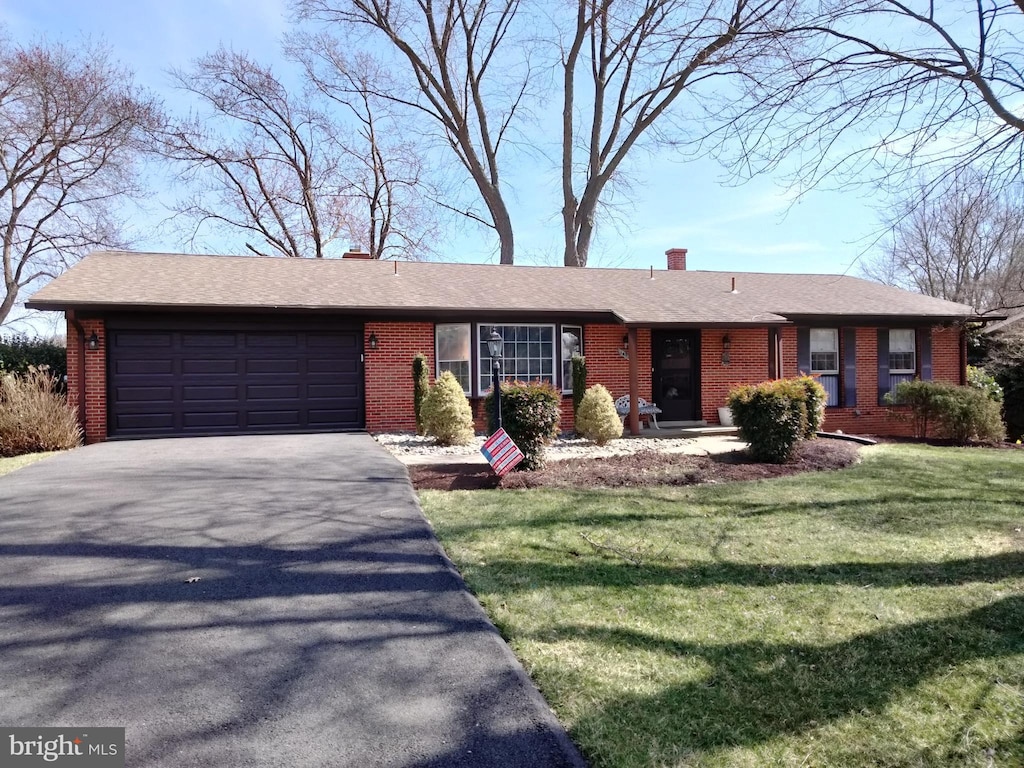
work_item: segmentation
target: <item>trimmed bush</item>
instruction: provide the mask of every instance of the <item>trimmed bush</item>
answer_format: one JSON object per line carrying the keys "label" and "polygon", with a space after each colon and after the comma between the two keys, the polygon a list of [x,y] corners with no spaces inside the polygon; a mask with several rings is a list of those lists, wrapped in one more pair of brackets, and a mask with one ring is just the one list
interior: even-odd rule
{"label": "trimmed bush", "polygon": [[0,337],[0,371],[18,374],[26,374],[29,368],[46,369],[51,373],[56,386],[60,391],[64,391],[67,360],[65,346],[52,339],[22,335],[15,335],[7,337]]}
{"label": "trimmed bush", "polygon": [[894,392],[887,393],[885,399],[888,404],[909,406],[913,432],[915,437],[922,439],[928,436],[929,429],[937,424],[939,417],[941,394],[943,385],[936,384],[930,381],[915,380],[899,383]]}
{"label": "trimmed bush", "polygon": [[[545,446],[558,435],[561,412],[561,394],[550,384],[543,382],[528,383],[517,381],[501,383],[503,427],[524,454],[524,459],[516,468],[523,470],[540,469],[545,465]],[[488,418],[489,432],[493,434],[497,427],[493,393],[488,393],[485,399],[485,408]]]}
{"label": "trimmed bush", "polygon": [[825,419],[827,399],[827,392],[819,380],[811,376],[802,376],[792,380],[796,386],[802,387],[806,412],[806,423],[804,435],[805,439],[813,439],[818,431],[822,429]]}
{"label": "trimmed bush", "polygon": [[732,411],[734,422],[739,428],[741,437],[750,444],[749,452],[756,460],[774,463],[783,463],[789,460],[797,443],[803,439],[811,439],[823,425],[825,404],[827,394],[819,382],[807,375],[796,378],[765,382],[755,385],[740,386],[730,392],[727,402]]}
{"label": "trimmed bush", "polygon": [[412,372],[414,387],[414,410],[417,435],[424,435],[425,431],[422,418],[422,403],[430,391],[429,373],[426,355],[418,353],[413,357]]}
{"label": "trimmed bush", "polygon": [[421,414],[426,434],[434,437],[438,445],[444,446],[469,444],[474,436],[473,420],[471,408],[460,383],[450,371],[445,371],[430,389],[422,405]]}
{"label": "trimmed bush", "polygon": [[575,415],[578,411],[586,391],[587,369],[585,357],[574,353],[571,359],[573,411]]}
{"label": "trimmed bush", "polygon": [[0,375],[0,456],[7,457],[42,451],[64,450],[78,446],[81,442],[81,432],[74,409],[68,406],[65,396],[57,390],[58,383],[50,372],[43,367],[30,366],[22,376],[9,373]]}
{"label": "trimmed bush", "polygon": [[613,398],[606,388],[599,383],[586,390],[576,414],[576,432],[583,437],[602,446],[609,441],[621,437],[623,430],[623,424],[616,410]]}
{"label": "trimmed bush", "polygon": [[959,444],[965,444],[971,441],[1001,441],[1005,436],[1005,430],[1002,422],[1000,404],[984,389],[971,386],[958,386],[943,382],[921,381],[912,381],[898,384],[894,396],[887,398],[892,402],[909,406],[914,425],[915,436],[922,438],[927,437],[930,429],[937,436],[949,439]]}
{"label": "trimmed bush", "polygon": [[939,415],[939,423],[942,434],[953,441],[962,445],[972,441],[991,442],[999,442],[1005,438],[1005,430],[1002,420],[1000,404],[989,397],[984,391],[969,386],[965,387],[950,386],[941,401],[942,406]]}

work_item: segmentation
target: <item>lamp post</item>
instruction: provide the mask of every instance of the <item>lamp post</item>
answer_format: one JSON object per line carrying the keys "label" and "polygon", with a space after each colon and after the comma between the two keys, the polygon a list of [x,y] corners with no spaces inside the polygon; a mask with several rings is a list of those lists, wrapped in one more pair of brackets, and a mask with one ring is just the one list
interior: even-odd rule
{"label": "lamp post", "polygon": [[493,327],[487,342],[492,362],[492,384],[494,396],[495,410],[498,430],[502,428],[501,394],[500,381],[501,360],[503,352],[503,338]]}

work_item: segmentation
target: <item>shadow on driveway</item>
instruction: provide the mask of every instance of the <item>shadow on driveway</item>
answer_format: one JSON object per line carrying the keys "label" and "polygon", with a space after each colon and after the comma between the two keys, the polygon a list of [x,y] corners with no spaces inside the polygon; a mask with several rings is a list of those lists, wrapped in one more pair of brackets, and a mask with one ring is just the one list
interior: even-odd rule
{"label": "shadow on driveway", "polygon": [[572,766],[583,762],[510,652],[444,557],[415,502],[404,468],[364,434],[185,439],[108,443],[54,457],[0,479],[0,721],[6,725],[127,726],[127,765],[166,766]]}

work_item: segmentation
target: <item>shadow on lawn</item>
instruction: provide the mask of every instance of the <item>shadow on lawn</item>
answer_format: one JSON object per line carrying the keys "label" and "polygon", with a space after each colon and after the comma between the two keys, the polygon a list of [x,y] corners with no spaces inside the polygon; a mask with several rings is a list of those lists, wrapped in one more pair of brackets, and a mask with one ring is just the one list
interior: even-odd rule
{"label": "shadow on lawn", "polygon": [[883,588],[906,586],[943,586],[979,582],[993,582],[1024,576],[1024,551],[1013,551],[988,556],[938,562],[891,562],[875,563],[857,562],[799,565],[717,562],[672,566],[644,563],[639,569],[620,560],[604,559],[558,565],[512,560],[489,560],[486,567],[495,573],[529,574],[529,583],[519,586],[509,581],[502,589],[513,593],[518,589],[526,590],[539,583],[552,587],[581,586],[634,585],[638,586],[673,585],[683,588],[696,588],[727,585],[749,587],[760,587],[790,584],[825,585],[846,585]]}
{"label": "shadow on lawn", "polygon": [[[882,630],[828,646],[750,642],[712,645],[672,641],[629,629],[601,629],[585,626],[559,627],[555,633],[570,642],[584,639],[614,651],[641,650],[701,659],[712,668],[711,676],[701,681],[670,687],[653,696],[631,695],[580,719],[573,732],[586,745],[589,735],[621,730],[626,722],[633,748],[645,755],[650,745],[661,744],[677,759],[682,754],[763,743],[782,735],[797,733],[850,715],[876,713],[898,696],[926,678],[978,658],[996,659],[1024,653],[1024,597],[1012,596],[963,615]],[[979,730],[971,741],[972,756],[991,748],[998,765],[1024,765],[1024,743],[1011,737],[1000,740]],[[961,748],[959,734],[949,734],[950,743],[931,744],[915,756],[914,764],[950,764],[942,761]],[[887,753],[881,763],[904,765],[899,756]],[[552,631],[546,631],[543,640],[552,641]],[[664,744],[667,733],[673,736],[671,745]],[[865,753],[863,764],[873,763]]]}

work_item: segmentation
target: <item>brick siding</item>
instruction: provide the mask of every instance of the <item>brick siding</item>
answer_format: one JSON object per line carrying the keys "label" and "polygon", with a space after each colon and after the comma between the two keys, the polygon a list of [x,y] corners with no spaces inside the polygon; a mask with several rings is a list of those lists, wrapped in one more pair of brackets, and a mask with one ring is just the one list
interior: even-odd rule
{"label": "brick siding", "polygon": [[[701,375],[700,395],[701,418],[709,423],[719,424],[718,408],[725,405],[729,391],[739,384],[757,383],[769,377],[768,329],[758,329],[702,330],[700,343]],[[721,361],[725,351],[723,341],[727,334],[729,338],[728,365]]]}
{"label": "brick siding", "polygon": [[96,350],[84,349],[84,371],[83,375],[83,361],[79,359],[79,338],[77,329],[68,321],[67,326],[67,375],[68,403],[78,410],[79,383],[84,374],[85,388],[85,423],[83,427],[85,443],[103,442],[107,437],[107,418],[106,343],[105,324],[102,319],[80,320],[87,340],[92,333],[96,333],[100,347]]}
{"label": "brick siding", "polygon": [[[415,431],[415,416],[413,402],[412,360],[417,353],[426,354],[432,383],[435,370],[434,324],[429,322],[367,322],[364,327],[366,428],[370,432]],[[370,350],[369,337],[372,332],[378,340],[378,349]]]}
{"label": "brick siding", "polygon": [[[366,322],[364,329],[365,426],[369,432],[414,431],[412,360],[417,352],[425,353],[433,382],[435,367],[433,322]],[[729,391],[736,385],[763,382],[769,374],[768,328],[703,330],[700,334],[700,415],[708,424],[718,424],[718,407],[724,405]],[[898,418],[899,410],[877,404],[876,328],[857,328],[857,403],[827,410],[825,429],[862,434],[909,435],[910,423]],[[626,331],[621,325],[589,324],[584,327],[584,348],[588,369],[588,386],[601,382],[615,398],[629,393],[629,362],[619,354]],[[103,441],[107,436],[106,334],[103,320],[81,320],[87,338],[94,331],[100,340],[100,350],[85,350],[86,413],[85,436],[88,443]],[[961,384],[961,333],[956,327],[938,327],[931,329],[933,379]],[[652,401],[651,330],[641,328],[637,333],[640,396]],[[79,359],[77,329],[68,323],[68,401],[77,408],[78,383],[84,371]],[[797,374],[797,330],[786,326],[780,330],[782,376]],[[573,429],[572,396],[563,395],[561,430]],[[482,398],[471,399],[477,430],[486,429]],[[729,363],[722,363],[724,335],[730,336]],[[378,349],[369,350],[369,334],[376,335]]]}

